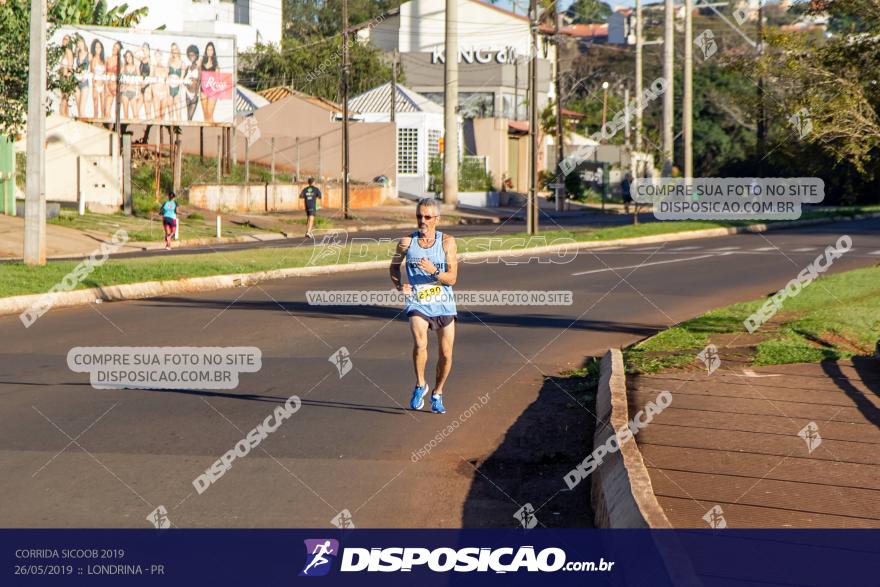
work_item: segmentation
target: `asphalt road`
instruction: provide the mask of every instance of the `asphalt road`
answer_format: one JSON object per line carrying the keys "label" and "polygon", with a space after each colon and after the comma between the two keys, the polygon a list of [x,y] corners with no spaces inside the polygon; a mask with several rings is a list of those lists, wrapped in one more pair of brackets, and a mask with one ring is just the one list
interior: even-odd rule
{"label": "asphalt road", "polygon": [[[544,376],[557,374],[614,345],[626,345],[668,325],[721,305],[765,295],[782,287],[843,233],[851,235],[854,249],[836,261],[831,273],[880,262],[880,219],[767,233],[583,252],[567,264],[464,264],[460,272],[458,290],[571,290],[572,306],[460,308],[454,364],[446,395],[447,415],[405,410],[413,384],[408,328],[397,307],[309,307],[306,290],[388,289],[387,273],[378,270],[280,281],[201,294],[52,310],[26,331],[16,316],[0,317],[0,498],[0,527],[149,527],[146,516],[161,504],[179,527],[326,527],[345,508],[357,527],[406,527],[515,526],[514,513],[525,503],[532,504],[542,525],[585,526],[588,483],[568,492],[558,471],[570,468],[568,457],[589,452],[583,429],[592,417],[587,407]],[[186,346],[257,346],[262,352],[262,370],[241,376],[241,384],[232,391],[95,390],[84,375],[67,369],[66,354],[74,346]],[[302,399],[302,408],[200,496],[191,482],[294,393]],[[343,345],[349,350],[353,367],[342,379],[329,359]],[[412,456],[439,434],[441,439],[423,459]],[[456,419],[460,423],[445,437],[441,432]],[[437,354],[431,340],[429,370]]]}

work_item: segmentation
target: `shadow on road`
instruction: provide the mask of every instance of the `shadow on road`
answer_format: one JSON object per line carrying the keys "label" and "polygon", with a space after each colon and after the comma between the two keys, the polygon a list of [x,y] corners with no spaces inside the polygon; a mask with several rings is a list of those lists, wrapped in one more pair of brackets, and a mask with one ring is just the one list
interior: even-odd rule
{"label": "shadow on road", "polygon": [[[590,483],[580,483],[573,491],[567,488],[563,477],[592,450],[595,403],[594,389],[586,390],[584,380],[546,376],[537,399],[527,408],[508,431],[498,449],[483,462],[469,461],[477,470],[463,508],[463,527],[520,527],[520,521],[514,517],[520,508],[530,504],[538,521],[536,527],[592,527],[593,514],[590,504]],[[503,391],[499,391],[492,401],[503,401]]]}
{"label": "shadow on road", "polygon": [[[162,297],[152,300],[168,307],[190,308],[197,309],[213,308],[231,311],[273,311],[292,314],[300,318],[306,317],[348,321],[356,318],[407,321],[407,317],[402,308],[381,306],[317,306],[297,301],[281,301],[277,302],[270,300],[251,301],[239,299],[230,307],[229,300],[213,300],[177,297]],[[656,333],[658,329],[656,325],[598,320],[581,320],[559,315],[517,313],[517,307],[512,307],[511,314],[504,314],[481,311],[472,311],[466,306],[459,306],[458,321],[462,323],[472,322],[481,324],[535,328],[588,330],[600,332],[619,332],[646,336]],[[148,301],[141,301],[140,305],[149,305]]]}

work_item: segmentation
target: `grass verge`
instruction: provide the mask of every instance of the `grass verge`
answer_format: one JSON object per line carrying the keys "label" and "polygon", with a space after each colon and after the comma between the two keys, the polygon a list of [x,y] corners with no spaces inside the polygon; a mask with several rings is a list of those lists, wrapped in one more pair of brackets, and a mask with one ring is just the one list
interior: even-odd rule
{"label": "grass verge", "polygon": [[786,299],[780,311],[754,334],[748,334],[742,322],[765,302],[764,298],[716,309],[661,332],[625,350],[624,354],[628,372],[636,373],[655,372],[665,368],[687,366],[693,363],[697,354],[709,343],[739,350],[756,366],[844,359],[854,356],[871,354],[880,335],[880,267],[871,267],[821,277],[802,290],[798,296]]}
{"label": "grass verge", "polygon": [[[167,257],[157,256],[134,259],[112,259],[92,272],[88,277],[78,284],[78,288],[98,287],[148,281],[263,271],[284,268],[304,267],[311,261],[313,249],[310,241],[303,241],[296,245],[282,248],[241,250]],[[575,231],[562,230],[544,232],[539,238],[523,234],[462,237],[458,239],[458,252],[481,251],[502,251],[514,248],[520,249],[565,242],[585,242],[664,234],[732,226],[731,222],[691,221],[670,221]],[[0,264],[0,297],[45,292],[76,267],[78,261],[51,261],[42,267],[28,267],[20,263]],[[326,265],[349,262],[360,262],[390,259],[396,244],[390,241],[368,243],[358,241],[333,250],[331,255],[319,255],[311,265]],[[194,234],[183,232],[184,238],[194,238]],[[119,215],[113,219],[130,218]]]}

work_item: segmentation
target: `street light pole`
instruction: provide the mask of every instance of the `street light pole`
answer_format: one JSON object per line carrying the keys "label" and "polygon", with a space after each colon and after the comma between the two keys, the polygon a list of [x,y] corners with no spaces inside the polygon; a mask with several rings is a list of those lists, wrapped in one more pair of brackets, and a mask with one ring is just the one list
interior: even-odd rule
{"label": "street light pole", "polygon": [[667,88],[663,98],[663,176],[670,177],[673,165],[674,139],[674,5],[674,0],[665,0],[664,33],[664,53],[663,76],[666,81]]}
{"label": "street light pole", "polygon": [[349,39],[348,0],[343,0],[342,9],[343,29],[342,44],[343,61],[342,74],[343,120],[343,214],[345,219],[350,219],[349,184],[349,109],[348,105],[349,83],[349,72],[350,68],[349,57]]}
{"label": "street light pole", "polygon": [[636,0],[635,6],[636,20],[636,27],[635,86],[636,116],[635,133],[635,151],[641,151],[642,147],[643,119],[642,112],[643,78],[643,35],[642,30],[643,26],[642,9],[641,0]]}
{"label": "street light pole", "polygon": [[444,81],[445,85],[444,96],[444,138],[443,161],[443,199],[446,204],[454,207],[457,203],[458,197],[458,126],[457,121],[458,99],[458,63],[459,51],[457,27],[458,0],[446,0]]}
{"label": "street light pole", "polygon": [[[561,72],[560,69],[560,44],[559,40],[560,36],[561,12],[557,4],[554,9],[555,11],[555,33],[554,37],[555,59],[555,74],[556,112],[556,166],[559,167],[564,158],[564,125],[562,107]],[[556,189],[555,206],[555,210],[560,211],[564,209],[565,189],[564,182],[558,177],[555,182],[562,186]]]}
{"label": "street light pole", "polygon": [[683,107],[683,120],[682,125],[684,145],[684,175],[687,181],[693,177],[693,59],[693,0],[685,0],[684,76]]}
{"label": "street light pole", "polygon": [[529,184],[529,192],[527,204],[527,232],[531,235],[537,234],[538,230],[537,171],[537,151],[538,147],[537,134],[538,114],[537,93],[537,58],[538,54],[537,39],[538,16],[537,11],[537,0],[531,0],[530,8],[531,49],[532,53],[529,57],[529,127],[530,149]]}
{"label": "street light pole", "polygon": [[23,250],[23,260],[26,265],[46,265],[46,255],[45,149],[47,72],[46,67],[46,33],[47,0],[31,0],[28,86],[27,151],[26,174],[25,224]]}

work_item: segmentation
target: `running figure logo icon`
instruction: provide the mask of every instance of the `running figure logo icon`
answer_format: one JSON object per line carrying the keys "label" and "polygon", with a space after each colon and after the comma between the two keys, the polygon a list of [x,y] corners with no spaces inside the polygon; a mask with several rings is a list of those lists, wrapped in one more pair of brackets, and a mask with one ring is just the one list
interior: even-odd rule
{"label": "running figure logo icon", "polygon": [[333,560],[338,556],[339,544],[337,540],[331,539],[304,539],[306,549],[307,557],[305,566],[299,576],[308,576],[310,577],[327,575],[331,569]]}

